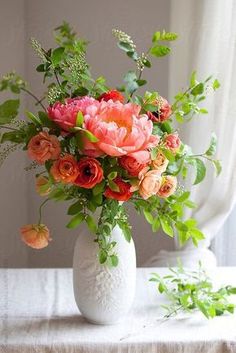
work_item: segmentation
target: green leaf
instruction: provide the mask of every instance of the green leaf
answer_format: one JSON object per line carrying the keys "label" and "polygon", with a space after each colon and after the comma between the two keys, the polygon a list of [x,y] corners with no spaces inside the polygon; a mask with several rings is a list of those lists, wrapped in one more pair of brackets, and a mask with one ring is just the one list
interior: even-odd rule
{"label": "green leaf", "polygon": [[145,218],[149,224],[152,224],[154,220],[153,216],[152,215],[150,212],[144,209],[143,212],[143,213],[145,217]]}
{"label": "green leaf", "polygon": [[204,91],[204,84],[202,83],[197,84],[193,89],[192,87],[191,93],[194,97],[195,96],[202,94]]}
{"label": "green leaf", "polygon": [[207,309],[204,304],[204,303],[198,300],[196,300],[195,303],[199,309],[204,315],[206,318],[209,318],[209,315]]}
{"label": "green leaf", "polygon": [[218,89],[220,87],[220,83],[216,78],[213,82],[212,87],[214,90]]}
{"label": "green leaf", "polygon": [[216,171],[216,174],[218,177],[221,172],[222,170],[221,162],[218,160],[212,160],[212,162],[214,166]]}
{"label": "green leaf", "polygon": [[162,32],[158,31],[154,33],[152,38],[152,42],[154,43],[158,41],[158,39],[159,41],[161,37],[161,33]]}
{"label": "green leaf", "polygon": [[83,115],[81,111],[80,110],[77,114],[76,121],[76,126],[81,127],[82,127],[84,120],[84,119]]}
{"label": "green leaf", "polygon": [[196,171],[196,179],[195,177],[194,185],[196,185],[200,183],[205,177],[206,173],[206,168],[202,160],[201,160],[197,158],[194,159],[194,160]]}
{"label": "green leaf", "polygon": [[152,225],[152,230],[153,232],[157,232],[157,231],[160,227],[160,222],[158,217],[156,217],[153,222]]}
{"label": "green leaf", "polygon": [[96,233],[97,229],[97,226],[92,216],[88,215],[86,217],[86,219],[85,219],[89,229],[92,233]]}
{"label": "green leaf", "polygon": [[99,140],[98,138],[89,131],[87,130],[83,130],[85,134],[89,141],[93,142],[94,143],[98,142]]}
{"label": "green leaf", "polygon": [[177,39],[178,38],[178,34],[174,32],[167,32],[163,31],[161,35],[161,38],[159,39],[166,41],[173,41]]}
{"label": "green leaf", "polygon": [[161,215],[160,214],[159,218],[162,229],[164,232],[165,233],[170,236],[173,237],[174,235],[173,229],[170,221],[165,216]]}
{"label": "green leaf", "polygon": [[67,228],[71,229],[75,228],[80,224],[82,223],[85,218],[85,215],[82,213],[78,213],[80,214],[75,215],[66,226]]}
{"label": "green leaf", "polygon": [[100,264],[104,264],[107,260],[107,252],[102,249],[100,249],[98,255]]}
{"label": "green leaf", "polygon": [[76,202],[69,207],[67,213],[69,215],[74,215],[78,213],[80,212],[78,211],[81,211],[83,207],[83,203],[82,205],[81,201],[78,201]]}
{"label": "green leaf", "polygon": [[22,136],[22,134],[18,131],[9,131],[11,132],[6,132],[2,134],[1,139],[1,141],[0,142],[3,143],[8,141],[16,143],[23,143],[25,140],[24,136]]}
{"label": "green leaf", "polygon": [[56,66],[60,63],[63,57],[63,56],[65,49],[66,48],[60,47],[53,50],[51,58],[53,65]]}
{"label": "green leaf", "polygon": [[157,45],[153,46],[150,50],[150,54],[156,57],[161,57],[169,54],[171,50],[170,49],[169,47],[160,45]]}
{"label": "green leaf", "polygon": [[4,102],[4,103],[0,105],[0,125],[8,124],[9,123],[17,116],[20,103],[21,102],[17,99],[18,100],[8,100]]}
{"label": "green leaf", "polygon": [[119,192],[120,190],[118,185],[114,182],[112,180],[108,180],[108,182],[109,186],[112,191]]}
{"label": "green leaf", "polygon": [[117,176],[117,172],[115,171],[111,172],[110,172],[107,177],[109,179],[107,180],[112,180],[116,178]]}
{"label": "green leaf", "polygon": [[58,128],[57,124],[52,121],[45,112],[41,111],[39,111],[38,114],[38,116],[40,120],[42,125],[49,128]]}
{"label": "green leaf", "polygon": [[196,77],[196,71],[193,71],[190,78],[190,86],[191,88],[195,86],[196,86],[197,82]]}
{"label": "green leaf", "polygon": [[205,237],[203,233],[198,229],[197,228],[193,228],[189,231],[190,233],[192,238],[195,238],[197,240],[203,240]]}
{"label": "green leaf", "polygon": [[30,121],[31,120],[36,126],[42,126],[42,124],[38,117],[35,116],[32,112],[26,111],[26,115]]}
{"label": "green leaf", "polygon": [[112,266],[117,267],[118,265],[118,261],[119,263],[118,257],[115,255],[111,255],[110,257],[112,265]]}
{"label": "green leaf", "polygon": [[185,191],[187,192],[182,193],[182,195],[177,198],[178,202],[182,202],[186,201],[189,197],[190,196],[190,192],[189,191]]}
{"label": "green leaf", "polygon": [[118,42],[117,44],[119,48],[125,51],[126,52],[135,52],[134,48],[128,43],[124,42]]}
{"label": "green leaf", "polygon": [[142,86],[146,84],[147,82],[148,81],[144,80],[139,79],[137,80],[136,81],[139,86]]}
{"label": "green leaf", "polygon": [[210,156],[214,155],[216,152],[217,141],[217,137],[216,137],[215,133],[212,133],[210,144],[210,145],[206,152],[205,151],[205,155]]}
{"label": "green leaf", "polygon": [[95,186],[92,190],[94,196],[96,196],[101,193],[103,192],[105,185],[105,181],[104,181],[100,183]]}

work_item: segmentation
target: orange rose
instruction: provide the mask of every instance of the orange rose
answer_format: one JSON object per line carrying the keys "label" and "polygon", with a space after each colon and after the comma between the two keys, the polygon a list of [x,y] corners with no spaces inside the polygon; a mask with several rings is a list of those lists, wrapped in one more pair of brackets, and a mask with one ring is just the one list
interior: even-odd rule
{"label": "orange rose", "polygon": [[166,198],[170,196],[176,191],[177,185],[177,178],[174,176],[169,176],[169,175],[163,177],[161,186],[157,193],[158,196],[162,198]]}
{"label": "orange rose", "polygon": [[161,151],[158,151],[156,158],[152,161],[152,165],[153,169],[157,170],[160,174],[164,173],[166,169],[169,162],[167,158],[165,156]]}
{"label": "orange rose", "polygon": [[109,187],[105,190],[104,195],[107,198],[111,199],[115,199],[119,201],[126,201],[130,199],[132,195],[131,189],[131,185],[128,183],[124,182],[121,178],[118,177],[113,180],[113,182],[119,187],[119,191],[114,191]]}
{"label": "orange rose", "polygon": [[74,183],[79,186],[83,188],[91,189],[92,188],[96,185],[101,182],[104,176],[103,175],[103,170],[99,161],[94,158],[87,157],[83,157],[78,163],[78,168],[79,172],[77,177]]}
{"label": "orange rose", "polygon": [[124,168],[126,170],[130,176],[138,176],[141,170],[147,166],[147,163],[141,163],[137,161],[134,157],[130,156],[121,156],[123,157],[119,158],[119,162],[120,166]]}
{"label": "orange rose", "polygon": [[56,136],[52,135],[48,135],[50,134],[44,130],[43,132],[41,132],[37,135],[31,138],[28,145],[28,154],[30,158],[40,164],[44,164],[47,160],[52,159],[57,159],[61,152],[60,143]]}
{"label": "orange rose", "polygon": [[44,176],[41,175],[37,177],[36,182],[36,189],[37,193],[41,196],[45,196],[49,194],[51,190],[51,188],[48,183],[49,179]]}
{"label": "orange rose", "polygon": [[51,166],[50,172],[54,179],[58,182],[69,183],[73,183],[76,179],[79,173],[79,170],[78,163],[75,158],[71,155],[69,154],[65,154],[65,155],[61,157],[53,163],[52,168]]}
{"label": "orange rose", "polygon": [[31,225],[27,225],[23,226],[20,230],[21,234],[21,238],[23,242],[32,248],[37,249],[41,249],[47,247],[49,242],[51,240],[48,228],[45,225],[41,224],[35,224]]}
{"label": "orange rose", "polygon": [[145,200],[154,195],[156,195],[161,185],[161,177],[159,171],[155,170],[149,170],[148,172],[144,173],[140,172],[142,173],[139,175],[140,180],[138,185],[136,187],[136,191],[138,188],[139,193],[142,197]]}

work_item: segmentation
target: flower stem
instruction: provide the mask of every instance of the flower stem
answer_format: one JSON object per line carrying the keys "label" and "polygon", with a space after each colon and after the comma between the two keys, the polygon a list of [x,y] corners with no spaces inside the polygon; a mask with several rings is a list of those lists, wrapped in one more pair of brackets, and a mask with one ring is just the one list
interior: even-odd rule
{"label": "flower stem", "polygon": [[33,98],[34,98],[37,103],[38,104],[42,107],[45,112],[46,112],[46,109],[44,105],[42,104],[41,100],[38,99],[37,96],[35,96],[32,92],[25,88],[21,88],[21,90],[25,92],[31,96]]}
{"label": "flower stem", "polygon": [[49,199],[44,200],[41,204],[39,208],[39,217],[38,224],[40,225],[41,224],[42,214],[42,210],[43,206],[51,199],[47,198]]}

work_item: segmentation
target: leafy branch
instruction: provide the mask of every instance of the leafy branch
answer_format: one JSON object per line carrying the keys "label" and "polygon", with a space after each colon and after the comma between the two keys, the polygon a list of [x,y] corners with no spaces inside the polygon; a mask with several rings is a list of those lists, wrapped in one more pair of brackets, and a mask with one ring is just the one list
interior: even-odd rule
{"label": "leafy branch", "polygon": [[199,311],[208,319],[222,315],[226,312],[233,314],[236,306],[229,301],[229,297],[236,294],[236,288],[229,285],[220,288],[216,290],[213,287],[213,283],[199,262],[199,267],[198,271],[188,271],[184,269],[180,262],[178,268],[170,268],[170,274],[161,277],[158,273],[152,273],[151,281],[156,283],[158,292],[164,295],[169,300],[170,304],[161,306],[168,312],[164,317],[169,318],[181,312],[190,313],[197,311]]}

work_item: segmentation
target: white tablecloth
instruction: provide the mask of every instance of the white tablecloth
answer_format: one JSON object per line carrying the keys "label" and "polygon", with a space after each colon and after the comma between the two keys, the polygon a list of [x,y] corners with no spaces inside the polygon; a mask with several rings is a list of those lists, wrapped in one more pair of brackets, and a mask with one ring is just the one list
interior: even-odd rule
{"label": "white tablecloth", "polygon": [[[199,314],[188,317],[173,318],[166,321],[162,320],[163,312],[159,305],[163,302],[162,296],[158,295],[154,283],[148,281],[151,272],[166,273],[166,269],[155,269],[147,268],[138,270],[136,298],[131,312],[123,323],[111,326],[100,326],[89,324],[79,313],[74,301],[72,285],[72,271],[68,269],[0,269],[0,353],[13,353],[17,352],[28,353],[34,352],[77,353],[105,353],[109,352],[130,353],[166,353],[173,352],[177,353],[196,352],[219,353],[236,352],[236,315],[226,315],[209,321]],[[236,285],[236,268],[219,268],[214,272],[215,281],[220,284],[231,284]]]}

